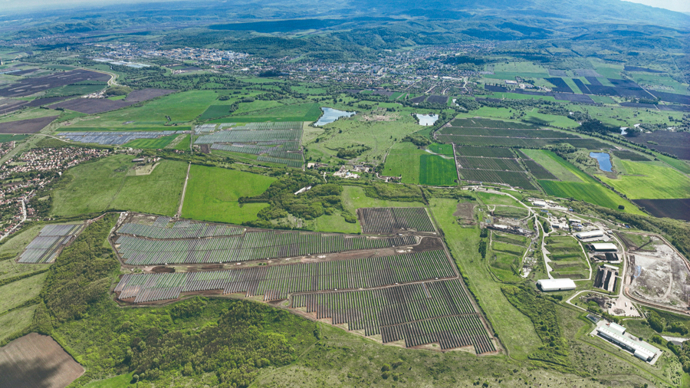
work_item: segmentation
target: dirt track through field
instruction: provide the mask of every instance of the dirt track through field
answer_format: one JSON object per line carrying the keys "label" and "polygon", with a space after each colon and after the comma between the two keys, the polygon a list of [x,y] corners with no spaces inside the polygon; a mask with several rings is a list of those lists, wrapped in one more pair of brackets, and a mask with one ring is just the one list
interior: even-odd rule
{"label": "dirt track through field", "polygon": [[32,333],[11,342],[0,350],[0,387],[25,388],[64,388],[84,373],[84,369],[50,337]]}

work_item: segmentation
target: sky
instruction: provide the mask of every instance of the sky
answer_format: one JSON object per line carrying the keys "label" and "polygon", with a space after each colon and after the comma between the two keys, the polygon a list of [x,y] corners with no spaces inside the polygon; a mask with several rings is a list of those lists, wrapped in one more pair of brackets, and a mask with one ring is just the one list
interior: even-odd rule
{"label": "sky", "polygon": [[623,0],[642,4],[660,8],[664,8],[675,11],[687,13],[690,13],[690,0]]}
{"label": "sky", "polygon": [[[2,10],[12,11],[27,10],[64,8],[87,5],[108,5],[118,3],[150,2],[155,1],[160,2],[169,0],[72,0],[0,0],[0,14],[2,14]],[[623,0],[660,8],[664,8],[675,11],[681,12],[690,13],[690,0]]]}

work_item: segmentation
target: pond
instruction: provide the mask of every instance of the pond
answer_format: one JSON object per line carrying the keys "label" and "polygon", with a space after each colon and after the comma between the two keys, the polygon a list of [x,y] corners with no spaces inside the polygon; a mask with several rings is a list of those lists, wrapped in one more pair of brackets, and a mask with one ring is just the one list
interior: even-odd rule
{"label": "pond", "polygon": [[599,167],[602,171],[611,172],[612,170],[612,166],[610,156],[608,153],[592,152],[590,152],[589,156],[598,160]]}
{"label": "pond", "polygon": [[439,117],[436,113],[435,115],[429,114],[428,115],[422,114],[416,114],[416,116],[419,122],[419,125],[425,126],[429,126],[433,125],[438,119]]}
{"label": "pond", "polygon": [[350,117],[356,114],[356,112],[348,112],[326,107],[322,107],[323,115],[319,119],[313,126],[322,126],[333,122],[342,117]]}

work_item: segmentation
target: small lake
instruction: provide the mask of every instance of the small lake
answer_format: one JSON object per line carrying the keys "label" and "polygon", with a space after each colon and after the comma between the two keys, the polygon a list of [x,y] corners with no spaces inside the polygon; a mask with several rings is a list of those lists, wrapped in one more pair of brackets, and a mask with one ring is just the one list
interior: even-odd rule
{"label": "small lake", "polygon": [[599,167],[602,171],[611,172],[612,170],[612,166],[610,156],[608,153],[606,153],[590,152],[589,156],[598,160]]}
{"label": "small lake", "polygon": [[437,114],[433,115],[431,114],[427,115],[423,114],[416,114],[416,116],[419,122],[419,125],[426,126],[431,126],[437,121],[439,117]]}
{"label": "small lake", "polygon": [[326,107],[322,107],[323,114],[319,119],[313,126],[322,126],[333,122],[337,120],[342,117],[350,117],[356,114],[356,112],[348,112]]}

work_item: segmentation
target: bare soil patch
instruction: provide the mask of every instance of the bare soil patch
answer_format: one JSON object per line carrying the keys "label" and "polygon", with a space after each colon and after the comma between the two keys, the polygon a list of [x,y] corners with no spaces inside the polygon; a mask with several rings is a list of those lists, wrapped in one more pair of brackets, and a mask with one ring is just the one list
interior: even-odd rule
{"label": "bare soil patch", "polygon": [[474,224],[474,209],[477,204],[466,202],[464,203],[459,203],[456,208],[456,210],[452,215],[460,219],[461,219],[462,223],[467,224]]}
{"label": "bare soil patch", "polygon": [[84,369],[50,337],[32,333],[11,342],[0,350],[0,387],[25,388],[64,388],[84,373]]}
{"label": "bare soil patch", "polygon": [[0,133],[12,133],[19,134],[36,133],[45,127],[59,116],[50,116],[39,118],[31,119],[9,122],[0,123]]}
{"label": "bare soil patch", "polygon": [[107,74],[85,70],[73,70],[65,72],[59,72],[49,75],[41,77],[23,79],[4,88],[0,89],[0,97],[22,97],[27,96],[50,89],[89,80],[107,82],[111,77]]}

